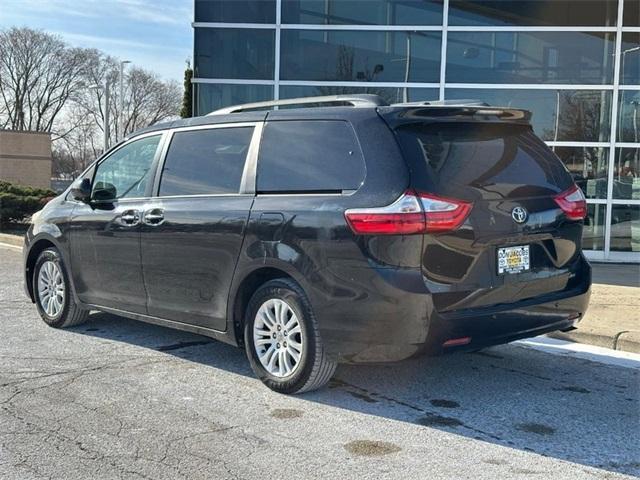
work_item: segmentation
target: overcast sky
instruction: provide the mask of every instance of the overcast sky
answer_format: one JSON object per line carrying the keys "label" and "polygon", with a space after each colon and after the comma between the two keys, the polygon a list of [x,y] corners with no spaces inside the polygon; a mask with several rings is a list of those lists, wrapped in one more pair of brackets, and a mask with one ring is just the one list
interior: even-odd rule
{"label": "overcast sky", "polygon": [[131,60],[135,65],[154,71],[164,78],[182,81],[186,59],[191,59],[193,39],[191,24],[193,17],[193,0],[0,0],[0,28],[15,26],[26,26],[57,34],[74,46],[96,48],[124,60]]}

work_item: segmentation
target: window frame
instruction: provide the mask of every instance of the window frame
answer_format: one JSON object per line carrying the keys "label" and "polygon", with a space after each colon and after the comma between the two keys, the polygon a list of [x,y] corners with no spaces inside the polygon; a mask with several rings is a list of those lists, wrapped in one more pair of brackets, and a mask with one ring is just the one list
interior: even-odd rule
{"label": "window frame", "polygon": [[[255,195],[255,188],[256,170],[258,153],[264,122],[231,122],[227,123],[211,124],[204,125],[181,127],[174,128],[166,132],[167,136],[161,150],[160,158],[156,167],[152,189],[152,197],[159,199],[184,198],[219,197],[235,197],[240,196]],[[253,131],[249,145],[241,179],[239,190],[237,193],[218,193],[196,194],[172,195],[160,195],[160,186],[162,178],[162,174],[171,142],[175,133],[227,128],[239,128],[241,127],[253,127]]]}
{"label": "window frame", "polygon": [[[159,136],[160,138],[155,154],[150,166],[150,180],[147,184],[145,191],[145,195],[140,197],[126,197],[114,199],[114,203],[118,203],[132,201],[138,201],[150,198],[153,193],[153,186],[155,185],[157,172],[157,166],[160,162],[161,157],[166,145],[168,131],[162,130],[157,130],[132,137],[108,150],[105,154],[88,167],[85,172],[91,171],[90,175],[92,192],[94,187],[96,175],[101,164],[109,159],[114,154],[123,148],[139,140],[154,136]],[[79,178],[85,176],[84,172]]]}

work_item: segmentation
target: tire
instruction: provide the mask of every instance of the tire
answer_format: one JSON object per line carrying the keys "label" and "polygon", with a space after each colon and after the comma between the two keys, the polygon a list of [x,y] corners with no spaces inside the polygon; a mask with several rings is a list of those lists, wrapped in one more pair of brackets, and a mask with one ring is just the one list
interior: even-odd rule
{"label": "tire", "polygon": [[[47,248],[40,253],[35,265],[32,281],[34,296],[38,312],[45,323],[53,328],[65,328],[83,324],[87,319],[90,311],[83,308],[77,304],[71,291],[71,286],[68,275],[59,251],[55,248]],[[43,305],[43,297],[45,302],[48,296],[41,294],[45,291],[56,291],[56,301],[50,306],[48,301]],[[44,284],[52,285],[52,283],[58,285],[57,291],[44,288]],[[58,286],[62,285],[62,289]]]}
{"label": "tire", "polygon": [[[246,311],[244,326],[245,349],[252,368],[257,377],[269,388],[279,393],[288,394],[300,393],[321,388],[328,382],[335,371],[337,363],[328,356],[322,342],[315,317],[309,301],[304,292],[297,283],[289,279],[275,279],[265,283],[253,294]],[[272,359],[273,367],[269,370],[269,364],[262,363]],[[290,333],[284,329],[288,324],[291,329]],[[278,307],[282,315],[278,322]],[[295,352],[300,353],[296,362]],[[273,362],[273,356],[279,357]]]}

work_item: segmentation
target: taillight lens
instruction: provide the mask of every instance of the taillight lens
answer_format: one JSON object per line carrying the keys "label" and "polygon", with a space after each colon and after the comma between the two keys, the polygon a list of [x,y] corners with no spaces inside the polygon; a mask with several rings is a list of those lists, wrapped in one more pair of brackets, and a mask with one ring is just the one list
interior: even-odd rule
{"label": "taillight lens", "polygon": [[554,197],[555,201],[565,214],[566,217],[571,220],[583,220],[587,214],[587,205],[586,200],[582,191],[577,185],[573,185],[572,187]]}
{"label": "taillight lens", "polygon": [[350,209],[345,212],[345,217],[354,233],[365,235],[404,235],[408,234],[445,232],[456,229],[463,223],[471,209],[471,203],[439,197],[434,195],[408,191],[391,205],[384,207],[361,209]]}

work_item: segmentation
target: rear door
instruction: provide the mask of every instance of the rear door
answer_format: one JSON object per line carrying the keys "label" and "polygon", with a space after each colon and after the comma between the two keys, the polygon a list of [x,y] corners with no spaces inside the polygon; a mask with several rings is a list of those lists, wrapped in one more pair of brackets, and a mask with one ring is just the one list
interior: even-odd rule
{"label": "rear door", "polygon": [[[425,275],[435,291],[442,290],[445,294],[435,295],[436,307],[443,309],[475,307],[517,301],[566,288],[573,276],[572,268],[579,256],[582,224],[567,218],[555,198],[573,187],[573,181],[561,162],[543,142],[535,136],[528,125],[476,122],[456,123],[407,124],[396,131],[411,170],[412,185],[416,190],[472,203],[472,209],[465,223],[456,230],[433,235],[425,235],[422,264]],[[505,257],[520,256],[517,268],[504,268]]]}
{"label": "rear door", "polygon": [[222,331],[226,329],[226,313],[229,288],[243,240],[246,224],[254,197],[255,153],[259,142],[261,123],[240,123],[185,128],[172,131],[164,161],[160,166],[156,190],[158,194],[146,206],[142,217],[141,238],[142,267],[147,296],[147,308],[149,315],[210,328]]}

